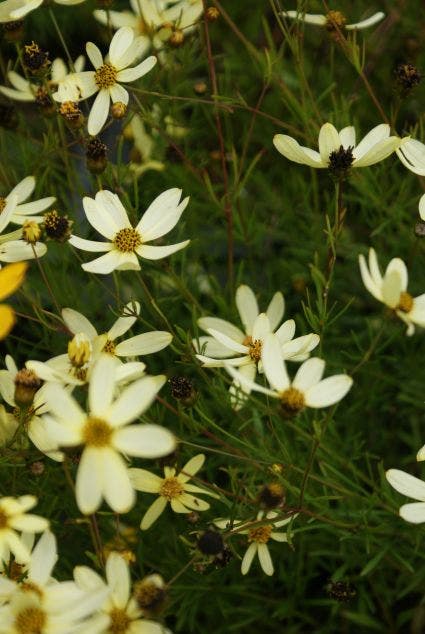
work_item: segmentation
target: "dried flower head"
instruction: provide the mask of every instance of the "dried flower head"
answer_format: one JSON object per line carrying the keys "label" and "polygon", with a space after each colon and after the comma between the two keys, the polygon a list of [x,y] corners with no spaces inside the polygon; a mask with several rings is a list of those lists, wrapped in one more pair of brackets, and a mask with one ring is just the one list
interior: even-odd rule
{"label": "dried flower head", "polygon": [[49,67],[51,63],[49,59],[49,53],[41,49],[38,44],[32,41],[32,43],[24,46],[24,50],[22,58],[23,64],[30,74],[37,75],[43,74]]}
{"label": "dried flower head", "polygon": [[44,215],[44,230],[47,237],[58,242],[64,242],[70,238],[73,221],[69,220],[67,215],[61,217],[56,210],[51,210]]}

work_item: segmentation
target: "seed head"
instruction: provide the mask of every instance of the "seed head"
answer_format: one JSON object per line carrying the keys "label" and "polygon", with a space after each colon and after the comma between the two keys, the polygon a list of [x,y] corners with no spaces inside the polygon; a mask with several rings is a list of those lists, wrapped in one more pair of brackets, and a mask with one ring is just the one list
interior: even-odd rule
{"label": "seed head", "polygon": [[25,45],[22,58],[24,67],[33,75],[43,75],[49,67],[51,63],[49,59],[49,53],[41,49],[33,40],[30,45]]}
{"label": "seed head", "polygon": [[86,164],[89,171],[93,173],[98,174],[102,173],[105,169],[107,165],[107,160],[106,156],[108,149],[107,145],[101,142],[96,136],[88,141],[86,151]]}
{"label": "seed head", "polygon": [[56,210],[52,210],[44,214],[44,230],[47,237],[52,240],[59,242],[64,242],[68,240],[71,234],[73,222],[68,219],[68,216],[60,216]]}
{"label": "seed head", "polygon": [[209,529],[202,534],[199,538],[197,542],[197,547],[203,554],[208,555],[217,555],[223,551],[224,547],[224,542],[221,534],[214,530]]}
{"label": "seed head", "polygon": [[185,406],[189,406],[193,405],[197,397],[197,393],[191,380],[183,376],[173,376],[168,380],[170,387],[171,395],[177,400],[181,402]]}

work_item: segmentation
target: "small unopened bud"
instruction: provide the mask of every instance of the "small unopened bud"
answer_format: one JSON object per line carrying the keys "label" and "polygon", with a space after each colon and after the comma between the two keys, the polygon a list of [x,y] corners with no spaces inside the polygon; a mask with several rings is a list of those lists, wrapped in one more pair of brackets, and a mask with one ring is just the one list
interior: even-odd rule
{"label": "small unopened bud", "polygon": [[122,102],[116,102],[112,104],[111,111],[112,117],[115,119],[121,119],[125,117],[127,110],[127,105]]}
{"label": "small unopened bud", "polygon": [[30,465],[30,471],[33,475],[38,476],[42,475],[44,473],[45,467],[44,463],[41,461],[36,461]]}
{"label": "small unopened bud", "polygon": [[62,102],[59,109],[60,114],[70,128],[74,129],[78,129],[84,126],[85,120],[83,113],[79,107],[78,103],[70,101]]}
{"label": "small unopened bud", "polygon": [[86,154],[86,163],[88,170],[93,173],[98,174],[102,173],[105,169],[107,165],[107,160],[106,156],[108,148],[107,145],[102,142],[97,138],[93,138],[88,141],[87,145]]}
{"label": "small unopened bud", "polygon": [[186,520],[191,524],[195,524],[199,521],[200,517],[199,513],[195,512],[197,511],[193,511],[185,515]]}
{"label": "small unopened bud", "polygon": [[189,406],[193,405],[197,397],[197,393],[194,387],[192,382],[187,378],[183,376],[172,376],[169,380],[171,394],[175,399],[179,401],[185,406]]}
{"label": "small unopened bud", "polygon": [[24,20],[17,20],[15,21],[1,24],[5,40],[9,42],[17,42],[22,40],[24,36]]}
{"label": "small unopened bud", "polygon": [[283,473],[284,469],[283,465],[280,463],[274,463],[271,465],[271,469],[274,473],[279,474]]}
{"label": "small unopened bud", "polygon": [[274,482],[264,486],[259,494],[259,500],[262,505],[268,509],[274,509],[278,507],[283,505],[285,500],[285,493],[283,488],[280,483]]}
{"label": "small unopened bud", "polygon": [[217,7],[211,6],[210,5],[205,12],[205,16],[206,18],[209,22],[213,22],[217,20],[220,16],[220,12]]}
{"label": "small unopened bud", "polygon": [[49,67],[51,63],[49,59],[49,53],[44,51],[34,42],[34,41],[29,45],[25,45],[22,59],[24,67],[33,75],[43,75]]}
{"label": "small unopened bud", "polygon": [[49,117],[53,116],[56,112],[56,105],[45,88],[40,86],[37,90],[35,97],[35,101],[38,106],[45,116]]}
{"label": "small unopened bud", "polygon": [[397,90],[401,97],[405,97],[420,83],[422,76],[419,70],[413,65],[409,63],[401,63],[394,69],[394,76]]}
{"label": "small unopened bud", "polygon": [[221,534],[214,530],[206,530],[199,538],[197,544],[198,549],[205,555],[217,555],[224,550],[224,542]]}
{"label": "small unopened bud", "polygon": [[207,85],[205,81],[199,81],[194,84],[193,89],[196,94],[202,95],[206,93],[207,89]]}
{"label": "small unopened bud", "polygon": [[171,35],[168,41],[172,47],[177,48],[183,45],[185,38],[184,33],[183,31],[179,29],[175,29]]}
{"label": "small unopened bud", "polygon": [[68,356],[72,365],[77,368],[83,367],[90,359],[92,351],[92,346],[90,341],[88,337],[83,333],[77,333],[73,338],[68,344]]}
{"label": "small unopened bud", "polygon": [[15,386],[14,399],[17,406],[22,407],[27,407],[32,404],[36,393],[42,385],[42,380],[31,370],[23,367],[16,375],[14,381]]}
{"label": "small unopened bud", "polygon": [[133,596],[141,610],[158,611],[162,606],[166,597],[165,584],[163,578],[157,574],[153,574],[147,576],[133,585],[134,589]]}
{"label": "small unopened bud", "polygon": [[52,210],[44,214],[44,230],[47,237],[52,240],[59,242],[65,242],[70,238],[73,221],[68,219],[68,216],[60,216],[56,210]]}
{"label": "small unopened bud", "polygon": [[33,221],[27,221],[23,222],[22,231],[22,238],[29,244],[34,244],[40,239],[41,235],[41,230],[40,225]]}

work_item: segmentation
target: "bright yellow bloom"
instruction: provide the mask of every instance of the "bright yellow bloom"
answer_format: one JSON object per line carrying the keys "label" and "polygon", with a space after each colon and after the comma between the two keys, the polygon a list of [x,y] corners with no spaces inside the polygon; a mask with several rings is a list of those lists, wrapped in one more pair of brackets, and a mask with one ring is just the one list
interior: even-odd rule
{"label": "bright yellow bloom", "polygon": [[[14,293],[20,286],[23,282],[28,265],[24,262],[18,262],[7,265],[0,271],[0,301]],[[5,338],[12,328],[15,322],[15,315],[13,309],[9,306],[3,303],[0,307],[0,340]]]}

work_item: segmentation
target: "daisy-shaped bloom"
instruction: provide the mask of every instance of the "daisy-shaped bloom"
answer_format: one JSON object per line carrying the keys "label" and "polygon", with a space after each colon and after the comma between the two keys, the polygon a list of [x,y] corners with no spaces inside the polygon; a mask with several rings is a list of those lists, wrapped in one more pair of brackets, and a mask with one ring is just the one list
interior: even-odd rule
{"label": "daisy-shaped bloom", "polygon": [[318,141],[319,152],[300,145],[296,140],[289,136],[280,134],[274,135],[273,142],[277,150],[288,159],[294,162],[307,165],[314,168],[328,168],[337,176],[346,175],[350,168],[367,167],[385,159],[397,149],[401,141],[397,136],[390,136],[390,126],[382,123],[374,128],[356,145],[356,134],[353,126],[346,127],[339,131],[330,123],[325,123],[321,128]]}
{"label": "daisy-shaped bloom", "polygon": [[28,562],[30,559],[30,552],[16,531],[20,531],[38,533],[47,530],[49,521],[37,515],[26,513],[37,504],[37,498],[31,495],[25,495],[17,498],[11,497],[4,497],[0,498],[0,561],[8,559],[10,551],[20,562]]}
{"label": "daisy-shaped bloom", "polygon": [[105,123],[109,113],[110,101],[128,106],[129,94],[121,83],[133,82],[148,73],[154,66],[157,60],[155,56],[150,56],[135,67],[130,67],[135,60],[140,57],[143,47],[140,38],[135,38],[133,29],[124,26],[116,32],[110,43],[108,58],[104,59],[98,47],[93,42],[88,42],[86,46],[87,54],[96,71],[88,71],[79,73],[74,77],[78,93],[66,86],[61,88],[52,96],[59,101],[76,101],[87,98],[94,94],[98,93],[90,112],[88,120],[88,133],[93,136],[97,135]]}
{"label": "daisy-shaped bloom", "polygon": [[[19,101],[31,102],[36,101],[38,96],[44,94],[45,89],[38,84],[32,83],[14,71],[8,71],[7,76],[12,88],[5,86],[0,86],[0,92],[11,99]],[[56,58],[52,63],[50,69],[50,78],[47,83],[51,89],[58,89],[73,82],[73,73],[70,73],[64,61],[60,58]],[[75,73],[83,71],[85,60],[84,56],[79,56],[74,63],[74,69]]]}
{"label": "daisy-shaped bloom", "polygon": [[46,385],[46,400],[51,416],[46,417],[51,432],[60,446],[79,446],[83,447],[76,480],[76,497],[79,508],[85,514],[91,514],[98,508],[104,498],[112,509],[119,513],[128,512],[135,502],[135,493],[129,479],[125,462],[121,454],[147,458],[156,458],[169,454],[175,449],[176,441],[172,433],[159,425],[149,424],[129,425],[147,409],[166,380],[164,376],[147,376],[131,384],[114,400],[116,361],[107,355],[102,355],[96,363],[91,374],[88,397],[89,413],[85,413],[74,398],[60,385],[52,383]]}
{"label": "daisy-shaped bloom", "polygon": [[408,137],[401,139],[400,145],[396,152],[403,165],[416,174],[421,176],[425,175],[425,144],[415,139]]}
{"label": "daisy-shaped bloom", "polygon": [[[26,231],[25,226],[27,222],[26,220],[23,228],[8,234],[3,234],[0,238],[0,262],[13,263],[41,257],[47,253],[47,248],[45,244],[34,239],[30,238],[30,241],[23,239],[17,239]],[[38,234],[40,230],[35,222],[28,224],[33,225],[28,227],[30,234],[34,231]]]}
{"label": "daisy-shaped bloom", "polygon": [[311,358],[305,361],[298,370],[292,383],[289,377],[279,349],[279,338],[271,332],[266,338],[264,344],[264,350],[262,358],[265,375],[272,389],[267,388],[251,381],[231,366],[226,364],[227,371],[242,384],[246,384],[248,388],[258,391],[280,400],[284,412],[289,416],[294,416],[306,407],[315,408],[327,407],[340,401],[347,393],[351,387],[353,381],[347,374],[341,374],[322,379],[325,367],[325,362],[318,358]]}
{"label": "daisy-shaped bloom", "polygon": [[165,164],[153,158],[155,147],[155,141],[154,136],[147,133],[143,120],[139,115],[135,114],[132,118],[129,124],[125,127],[124,132],[125,138],[131,140],[133,144],[133,149],[131,150],[129,168],[133,172],[138,176],[151,169],[162,172],[165,168]]}
{"label": "daisy-shaped bloom", "polygon": [[[22,262],[18,262],[9,265],[0,270],[0,301],[12,295],[23,283],[28,265]],[[15,323],[15,314],[11,306],[4,304],[0,304],[0,340],[5,338],[9,334]]]}
{"label": "daisy-shaped bloom", "polygon": [[158,0],[130,0],[131,11],[125,11],[119,12],[115,11],[95,10],[94,15],[97,20],[106,26],[110,23],[115,30],[125,26],[133,28],[142,39],[145,53],[152,47],[156,49],[161,49],[164,42],[173,34],[173,29],[177,28],[187,33],[193,30],[203,11],[203,5],[202,0],[180,0],[176,1]]}
{"label": "daisy-shaped bloom", "polygon": [[7,208],[9,201],[12,201],[15,205],[13,212],[8,221],[22,226],[27,219],[40,223],[44,220],[42,215],[34,215],[46,210],[56,199],[52,196],[29,202],[25,202],[31,195],[35,188],[36,182],[34,176],[28,176],[15,186],[6,197],[0,197],[0,214]]}
{"label": "daisy-shaped bloom", "polygon": [[[276,521],[277,513],[271,510],[264,515],[264,511],[260,511],[253,523],[239,520],[234,520],[232,524],[232,530],[235,530],[235,534],[247,534],[249,545],[242,560],[241,569],[241,574],[246,575],[249,571],[256,554],[258,554],[258,558],[263,572],[270,577],[274,572],[274,568],[269,549],[267,545],[270,539],[280,542],[287,542],[288,538],[286,532],[276,532],[274,528],[280,528],[288,524],[295,516]],[[219,519],[213,523],[219,528],[225,529],[230,526],[230,519]],[[264,522],[269,519],[271,523],[263,523],[256,526],[257,522]]]}
{"label": "daisy-shaped bloom", "polygon": [[415,324],[425,328],[425,294],[421,294],[415,298],[407,292],[408,278],[408,273],[405,263],[399,258],[393,258],[388,265],[383,277],[380,270],[375,250],[371,247],[369,250],[369,268],[367,265],[365,257],[361,254],[359,257],[360,271],[363,282],[368,291],[379,301],[391,308],[400,319],[406,323],[407,327],[407,335],[413,335],[415,328]]}
{"label": "daisy-shaped bloom", "polygon": [[400,516],[408,522],[417,524],[425,522],[425,482],[403,471],[396,469],[389,469],[386,473],[386,477],[391,486],[400,493],[408,497],[418,500],[418,502],[406,504],[400,507],[399,512]]}
{"label": "daisy-shaped bloom", "polygon": [[64,455],[59,449],[56,441],[50,436],[46,422],[42,415],[48,412],[45,394],[46,387],[41,385],[42,381],[33,370],[25,368],[19,371],[15,362],[11,356],[7,355],[5,359],[6,370],[0,370],[0,393],[5,402],[14,408],[14,413],[7,414],[11,427],[14,419],[20,422],[29,438],[40,451],[55,461],[63,461]]}
{"label": "daisy-shaped bloom", "polygon": [[107,332],[99,335],[95,328],[85,316],[69,307],[62,310],[62,316],[67,327],[74,334],[81,333],[85,334],[92,344],[95,355],[104,352],[118,358],[139,356],[154,353],[163,349],[171,343],[172,335],[165,331],[153,331],[140,334],[116,344],[115,340],[125,334],[136,323],[140,310],[140,304],[136,302],[129,302],[124,307],[121,315]]}
{"label": "daisy-shaped bloom", "polygon": [[324,27],[329,31],[342,30],[358,30],[367,28],[381,21],[386,15],[382,12],[378,12],[368,18],[356,23],[347,24],[347,19],[344,14],[339,11],[329,11],[326,15],[320,14],[311,14],[299,12],[294,10],[280,12],[282,16],[311,24]]}
{"label": "daisy-shaped bloom", "polygon": [[122,634],[172,634],[169,630],[156,622],[143,618],[143,614],[131,592],[131,579],[128,564],[121,555],[113,551],[108,557],[106,564],[106,583],[100,575],[89,567],[79,566],[74,569],[74,578],[79,588],[87,591],[95,589],[108,589],[108,595],[101,607],[98,615],[92,625],[94,631],[98,634],[108,634],[112,632]]}
{"label": "daisy-shaped bloom", "polygon": [[[239,372],[252,381],[256,378],[257,367],[262,372],[262,359],[264,338],[271,332],[275,332],[279,340],[279,348],[283,359],[298,361],[305,360],[309,355],[310,351],[319,344],[319,335],[311,334],[293,339],[295,332],[295,320],[287,320],[279,326],[284,314],[284,298],[280,292],[275,293],[265,313],[260,313],[255,295],[249,286],[241,285],[236,292],[236,303],[244,331],[221,318],[205,317],[198,319],[198,325],[210,335],[201,337],[193,342],[196,349],[201,350],[205,353],[196,355],[205,367],[223,367],[228,364],[239,368]],[[231,388],[232,401],[236,408],[242,404],[240,391],[237,393],[236,387],[242,390],[244,394],[250,394],[250,388],[236,380]]]}
{"label": "daisy-shaped bloom", "polygon": [[95,199],[86,197],[82,200],[88,222],[109,242],[97,242],[80,238],[72,235],[68,243],[82,250],[107,253],[81,266],[87,272],[106,274],[110,273],[114,270],[140,270],[137,256],[151,260],[164,258],[187,246],[190,240],[167,246],[152,246],[146,243],[163,236],[173,229],[179,220],[189,201],[188,197],[180,202],[182,191],[176,188],[172,188],[159,195],[151,204],[145,212],[135,228],[131,226],[127,213],[117,195],[107,190],[102,190],[97,193]]}
{"label": "daisy-shaped bloom", "polygon": [[204,463],[206,457],[202,454],[198,454],[188,461],[177,476],[175,468],[164,466],[164,479],[144,469],[133,468],[129,469],[130,480],[135,489],[141,491],[159,495],[146,512],[142,519],[140,529],[145,530],[151,527],[165,509],[169,502],[172,510],[177,513],[190,513],[194,511],[202,511],[210,509],[210,505],[199,497],[195,497],[192,493],[199,493],[217,497],[217,495],[209,491],[187,482],[200,470]]}

